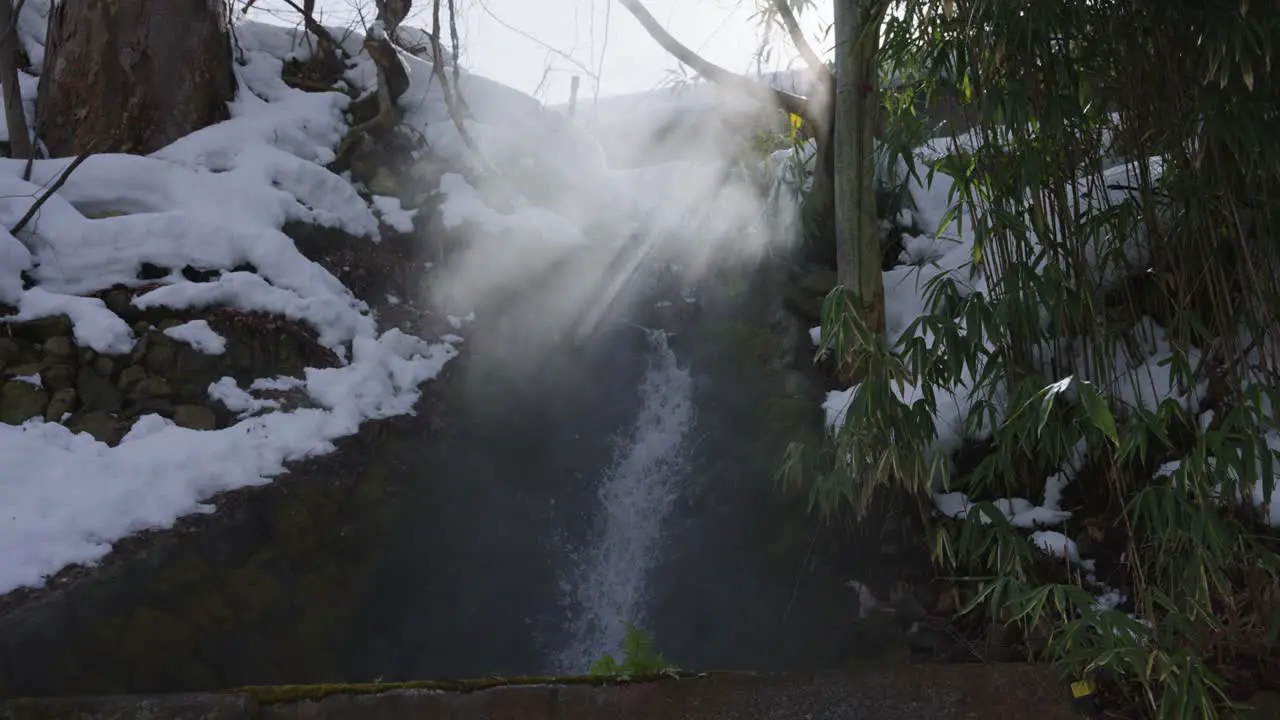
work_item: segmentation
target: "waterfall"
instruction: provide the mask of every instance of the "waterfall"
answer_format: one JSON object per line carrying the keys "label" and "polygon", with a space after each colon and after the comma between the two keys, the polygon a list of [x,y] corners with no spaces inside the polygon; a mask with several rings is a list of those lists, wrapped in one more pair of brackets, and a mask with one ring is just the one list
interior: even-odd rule
{"label": "waterfall", "polygon": [[664,520],[680,490],[686,468],[685,449],[694,421],[693,380],[688,370],[680,366],[662,331],[648,331],[650,350],[648,366],[639,388],[641,407],[632,430],[619,439],[613,462],[601,477],[595,530],[572,564],[565,582],[565,598],[570,618],[568,643],[556,659],[561,673],[583,673],[605,653],[618,654],[630,623],[643,625],[647,576],[659,558]]}

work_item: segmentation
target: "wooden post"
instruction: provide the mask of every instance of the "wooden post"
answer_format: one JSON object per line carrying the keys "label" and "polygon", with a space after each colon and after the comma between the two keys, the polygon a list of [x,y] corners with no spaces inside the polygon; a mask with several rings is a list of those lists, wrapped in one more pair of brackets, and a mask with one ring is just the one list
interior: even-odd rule
{"label": "wooden post", "polygon": [[580,76],[576,75],[571,77],[570,101],[569,99],[568,115],[571,119],[575,115],[580,83]]}

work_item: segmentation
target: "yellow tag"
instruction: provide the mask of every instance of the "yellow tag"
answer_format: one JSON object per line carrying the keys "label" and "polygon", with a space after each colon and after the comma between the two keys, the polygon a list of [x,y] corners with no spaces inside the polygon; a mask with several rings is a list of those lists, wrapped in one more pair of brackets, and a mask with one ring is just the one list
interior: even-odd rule
{"label": "yellow tag", "polygon": [[804,120],[798,115],[794,114],[790,114],[791,137],[794,142],[797,138],[800,130],[803,126]]}
{"label": "yellow tag", "polygon": [[1078,699],[1093,694],[1094,690],[1094,686],[1092,680],[1081,680],[1071,684],[1071,690],[1073,698]]}

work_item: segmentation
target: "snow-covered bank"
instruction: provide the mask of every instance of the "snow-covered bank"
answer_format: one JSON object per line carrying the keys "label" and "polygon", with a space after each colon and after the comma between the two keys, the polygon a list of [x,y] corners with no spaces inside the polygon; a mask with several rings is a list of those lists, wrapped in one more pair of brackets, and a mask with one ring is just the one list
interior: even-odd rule
{"label": "snow-covered bank", "polygon": [[[229,120],[194,133],[147,157],[105,154],[89,157],[16,237],[0,232],[0,301],[16,308],[0,322],[16,326],[45,316],[68,315],[75,345],[104,357],[107,378],[81,367],[80,394],[87,373],[107,384],[140,339],[135,329],[93,293],[126,286],[135,310],[225,308],[280,316],[302,324],[343,361],[336,367],[307,368],[302,375],[242,389],[229,377],[209,388],[210,401],[271,410],[270,401],[251,396],[290,383],[305,393],[309,406],[245,417],[222,429],[199,430],[183,427],[165,414],[141,412],[119,444],[112,446],[49,417],[33,417],[19,426],[0,424],[0,593],[40,583],[69,564],[92,563],[108,553],[114,541],[141,530],[167,527],[184,514],[207,511],[206,500],[218,492],[264,483],[285,471],[287,463],[333,450],[333,443],[369,420],[412,412],[420,384],[436,376],[456,352],[450,341],[426,341],[395,329],[380,333],[370,308],[321,265],[306,258],[281,230],[287,221],[341,230],[359,242],[379,243],[379,215],[405,222],[385,200],[372,207],[351,182],[325,168],[347,129],[345,94],[304,92],[288,87],[280,77],[282,62],[303,49],[291,29],[244,23],[236,28],[245,63],[236,67],[239,89]],[[0,221],[12,228],[51,182],[64,172],[71,159],[37,160],[30,182],[22,180],[23,162],[0,159]],[[201,320],[165,331],[172,339],[216,355],[226,343]],[[23,11],[21,27],[28,52],[41,46],[47,3],[30,2]],[[169,272],[162,278],[139,279],[144,266]],[[35,81],[21,83],[28,106],[34,101]],[[80,405],[75,385],[66,396],[70,409]],[[206,275],[199,283],[182,274],[189,267]],[[38,375],[8,382],[42,383]]]}

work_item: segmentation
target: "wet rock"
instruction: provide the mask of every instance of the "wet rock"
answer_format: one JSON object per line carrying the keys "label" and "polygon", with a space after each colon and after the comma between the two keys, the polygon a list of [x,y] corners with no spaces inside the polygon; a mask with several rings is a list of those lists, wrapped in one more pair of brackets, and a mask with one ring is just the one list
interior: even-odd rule
{"label": "wet rock", "polygon": [[188,345],[183,344],[176,348],[176,370],[181,373],[209,373],[220,367],[221,356],[202,353]]}
{"label": "wet rock", "polygon": [[145,364],[146,369],[151,373],[162,375],[167,375],[173,371],[175,363],[175,351],[171,345],[159,342],[158,336],[152,335],[150,348],[146,351]]}
{"label": "wet rock", "polygon": [[191,282],[200,283],[205,283],[215,281],[221,274],[221,270],[217,269],[207,269],[197,268],[190,265],[187,265],[182,268],[181,273],[184,278]]}
{"label": "wet rock", "polygon": [[137,310],[132,304],[132,296],[130,292],[127,288],[116,288],[109,291],[104,295],[103,299],[108,308],[114,313],[119,316],[127,319],[132,315],[136,314]]}
{"label": "wet rock", "polygon": [[70,338],[66,336],[59,335],[46,340],[43,344],[42,348],[45,355],[49,358],[55,360],[65,361],[70,359],[76,355],[76,348]]}
{"label": "wet rock", "polygon": [[44,389],[21,380],[13,380],[4,384],[0,391],[0,422],[13,425],[19,425],[30,419],[43,416],[49,401],[48,395]]}
{"label": "wet rock", "polygon": [[149,414],[156,414],[171,419],[175,413],[175,407],[173,401],[167,397],[143,397],[132,401],[129,408],[130,415],[137,417]]}
{"label": "wet rock", "polygon": [[162,332],[185,324],[185,321],[174,318],[166,318],[156,324],[156,328]]}
{"label": "wet rock", "polygon": [[129,365],[122,370],[117,380],[117,384],[120,390],[127,395],[132,395],[139,385],[147,379],[146,371],[141,367],[137,365]]}
{"label": "wet rock", "polygon": [[144,378],[134,386],[133,390],[130,394],[134,397],[139,398],[146,398],[167,397],[173,392],[169,381],[161,377],[144,377]]}
{"label": "wet rock", "polygon": [[104,378],[94,370],[87,367],[82,367],[76,377],[76,388],[86,410],[113,413],[119,411],[121,407],[121,396],[119,391],[108,379]]}
{"label": "wet rock", "polygon": [[170,274],[170,269],[148,262],[143,262],[140,267],[137,277],[141,280],[147,281],[163,279]]}
{"label": "wet rock", "polygon": [[134,336],[138,338],[127,357],[128,364],[137,364],[142,362],[150,348],[150,325],[144,322],[134,323],[133,330]]}
{"label": "wet rock", "polygon": [[42,376],[49,367],[46,361],[35,361],[14,365],[6,369],[6,374],[17,377]]}
{"label": "wet rock", "polygon": [[210,409],[197,405],[180,405],[175,408],[173,414],[173,422],[182,427],[194,430],[214,430],[217,426],[216,416]]}
{"label": "wet rock", "polygon": [[93,363],[94,370],[101,376],[109,380],[114,377],[116,371],[117,365],[113,358],[106,356],[98,356]]}
{"label": "wet rock", "polygon": [[38,342],[42,342],[56,336],[70,336],[74,327],[68,316],[59,315],[35,319],[21,324],[16,327],[16,331],[29,338]]}
{"label": "wet rock", "polygon": [[229,363],[234,369],[242,371],[251,371],[254,365],[254,356],[253,349],[249,344],[238,338],[233,337],[229,337],[227,351],[225,355]]}
{"label": "wet rock", "polygon": [[83,410],[72,415],[66,424],[68,428],[77,433],[87,433],[99,441],[111,445],[117,444],[127,432],[129,425],[111,413],[95,410]]}
{"label": "wet rock", "polygon": [[79,403],[76,391],[72,388],[63,388],[53,393],[44,416],[46,421],[53,422],[60,422],[65,415],[75,411]]}
{"label": "wet rock", "polygon": [[76,368],[70,364],[56,364],[45,368],[41,374],[43,382],[46,388],[55,391],[74,387],[76,383]]}
{"label": "wet rock", "polygon": [[10,363],[17,362],[21,357],[23,353],[23,347],[17,339],[10,337],[0,337],[0,367],[6,366]]}
{"label": "wet rock", "polygon": [[91,364],[96,357],[96,352],[92,349],[87,347],[83,347],[78,350],[77,356],[79,364],[84,365]]}

